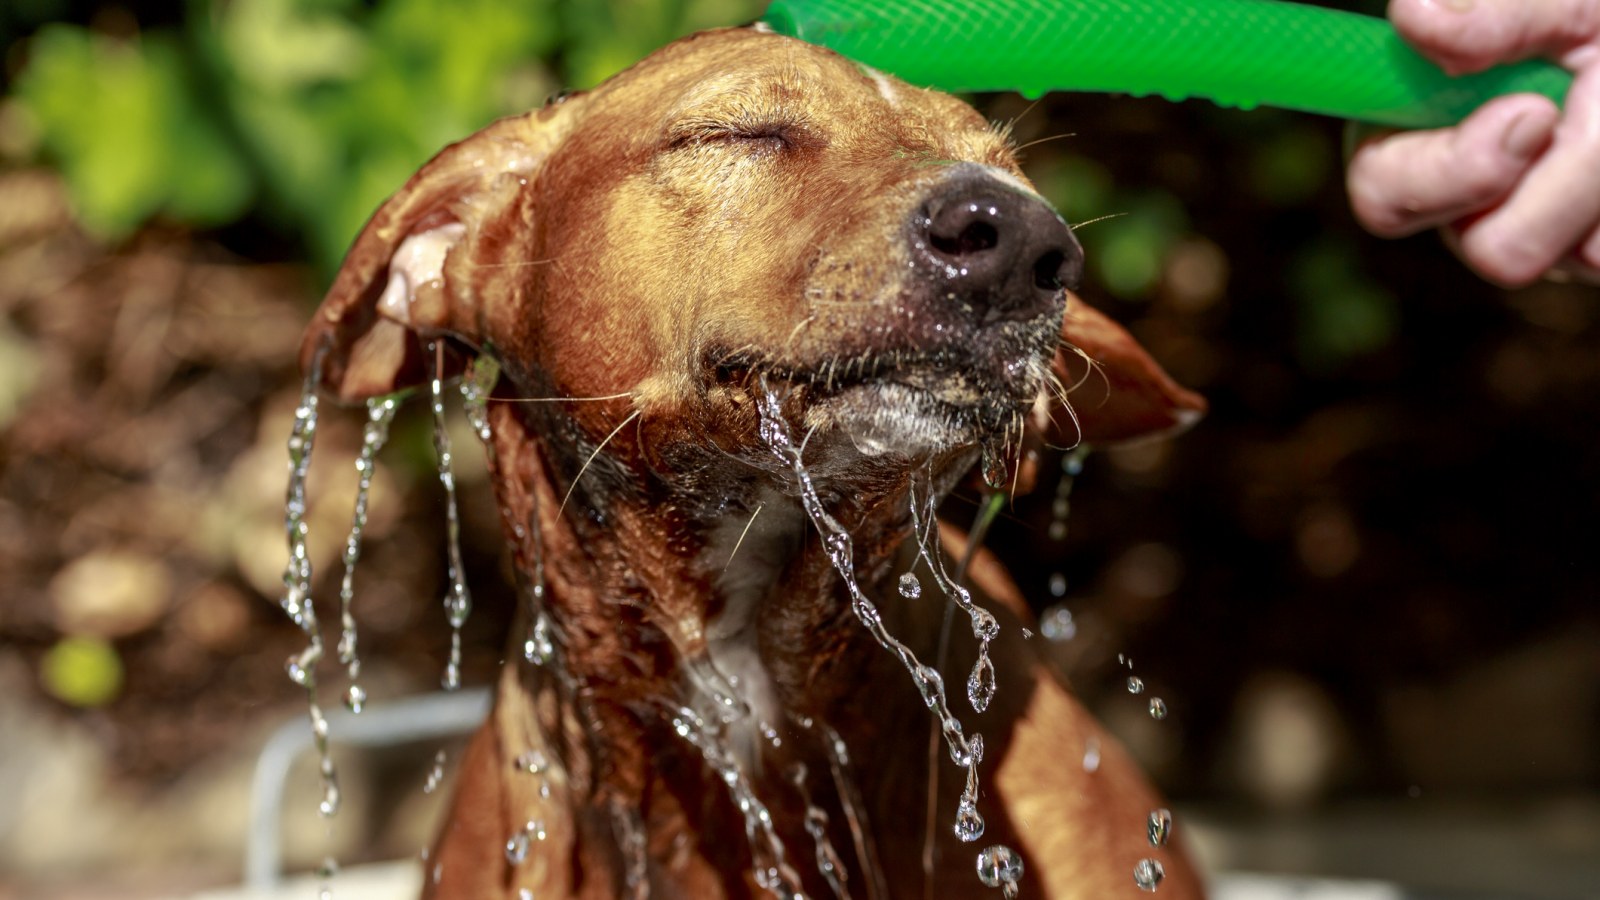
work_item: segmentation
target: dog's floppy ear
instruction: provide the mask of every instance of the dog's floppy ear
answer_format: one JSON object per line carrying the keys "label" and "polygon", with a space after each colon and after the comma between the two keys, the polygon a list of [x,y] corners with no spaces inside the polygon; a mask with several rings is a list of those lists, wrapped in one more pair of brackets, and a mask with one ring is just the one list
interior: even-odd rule
{"label": "dog's floppy ear", "polygon": [[1079,443],[1102,447],[1180,432],[1198,422],[1208,408],[1205,399],[1175,383],[1126,330],[1096,310],[1073,297],[1063,322],[1062,341],[1051,364],[1053,373],[1067,389],[1072,411],[1054,409],[1035,423],[1045,441],[1055,446],[1074,446]]}
{"label": "dog's floppy ear", "polygon": [[419,384],[430,370],[417,337],[450,337],[472,347],[482,345],[485,313],[470,283],[480,224],[510,203],[536,177],[539,166],[569,129],[578,105],[572,98],[525,115],[501,120],[440,152],[380,207],[358,236],[302,341],[300,359],[303,370],[319,364],[319,382],[325,392],[344,402],[355,402]]}

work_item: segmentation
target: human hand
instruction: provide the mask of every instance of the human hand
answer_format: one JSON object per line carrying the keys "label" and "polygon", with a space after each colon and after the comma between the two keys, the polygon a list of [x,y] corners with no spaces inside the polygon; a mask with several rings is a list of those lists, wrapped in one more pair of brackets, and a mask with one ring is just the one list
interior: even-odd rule
{"label": "human hand", "polygon": [[1400,34],[1421,53],[1452,74],[1464,74],[1531,57],[1547,57],[1576,73],[1563,110],[1543,96],[1523,94],[1500,97],[1482,106],[1458,126],[1441,130],[1378,133],[1362,140],[1351,157],[1347,175],[1352,208],[1363,225],[1379,236],[1399,237],[1440,225],[1463,260],[1486,279],[1509,286],[1523,285],[1547,275],[1564,273],[1600,283],[1600,3],[1593,0],[1391,0],[1388,15]]}

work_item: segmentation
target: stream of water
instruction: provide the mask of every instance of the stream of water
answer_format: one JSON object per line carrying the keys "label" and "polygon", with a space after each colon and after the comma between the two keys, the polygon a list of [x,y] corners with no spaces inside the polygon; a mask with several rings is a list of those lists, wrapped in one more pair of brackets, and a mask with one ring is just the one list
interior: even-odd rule
{"label": "stream of water", "polygon": [[[781,400],[769,389],[760,398],[760,435],[769,448],[795,475],[804,511],[821,536],[830,561],[850,593],[852,611],[878,644],[893,653],[908,671],[925,704],[936,717],[952,760],[967,771],[967,783],[958,806],[956,834],[964,840],[975,840],[981,833],[981,818],[977,818],[976,801],[978,787],[977,766],[983,755],[981,735],[966,736],[959,721],[949,709],[943,680],[938,671],[922,663],[908,646],[891,635],[883,622],[881,613],[859,586],[855,576],[852,540],[844,528],[823,506],[802,457],[801,448],[795,445],[781,410]],[[981,878],[985,871],[985,859],[997,854],[1015,862],[995,869],[997,880],[990,886],[1003,886],[1008,896],[1014,895],[1022,869],[1021,858],[1008,848],[999,845],[981,853],[977,862]],[[933,567],[942,588],[948,589],[941,568]],[[993,637],[988,628],[980,629],[975,618],[974,629]],[[972,605],[969,594],[965,603]]]}

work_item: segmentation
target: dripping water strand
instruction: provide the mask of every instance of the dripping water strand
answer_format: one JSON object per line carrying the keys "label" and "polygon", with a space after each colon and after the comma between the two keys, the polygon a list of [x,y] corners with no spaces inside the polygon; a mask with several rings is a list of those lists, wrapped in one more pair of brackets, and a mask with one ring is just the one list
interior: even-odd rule
{"label": "dripping water strand", "polygon": [[648,900],[650,893],[650,884],[648,876],[648,848],[644,824],[637,808],[615,801],[610,804],[613,829],[618,847],[624,859],[624,896],[630,900]]}
{"label": "dripping water strand", "polygon": [[[927,496],[919,504],[914,485],[910,491],[910,511],[913,530],[919,534],[923,533],[917,506],[922,505],[928,523],[926,537],[918,541],[917,550],[947,601],[946,610],[947,616],[953,605],[967,613],[974,638],[979,642],[977,657],[967,681],[969,702],[975,711],[981,713],[987,709],[995,691],[994,670],[988,651],[991,641],[998,635],[999,625],[994,616],[974,602],[969,591],[958,582],[983,535],[977,529],[987,530],[1003,501],[1003,495],[997,493],[990,496],[981,510],[972,540],[958,569],[959,577],[952,579],[945,570],[942,555],[938,553],[935,500],[930,478]],[[948,634],[942,627],[938,662],[941,668],[948,650]]]}
{"label": "dripping water strand", "polygon": [[965,766],[971,758],[971,749],[959,722],[949,710],[942,678],[937,671],[921,663],[910,648],[889,633],[877,608],[862,591],[855,577],[852,542],[840,523],[823,508],[808,471],[791,439],[787,423],[783,420],[779,400],[769,389],[761,399],[760,433],[764,441],[783,464],[791,468],[796,476],[803,508],[820,534],[832,565],[840,575],[852,599],[851,610],[878,644],[895,654],[910,674],[923,702],[937,717],[951,757],[958,765]]}
{"label": "dripping water strand", "polygon": [[830,820],[828,814],[816,804],[809,787],[807,766],[802,763],[795,763],[789,770],[789,780],[795,786],[805,805],[803,824],[805,831],[813,840],[816,864],[834,896],[840,900],[850,900],[851,896],[847,888],[848,873],[842,861],[828,836]]}
{"label": "dripping water strand", "polygon": [[463,401],[463,411],[472,429],[489,452],[493,452],[493,435],[487,413],[488,400],[498,380],[500,372],[499,364],[491,357],[481,353],[468,364],[460,385]]}
{"label": "dripping water strand", "polygon": [[306,484],[317,427],[319,375],[326,350],[319,350],[312,362],[303,384],[302,393],[287,446],[289,458],[289,479],[286,491],[285,526],[289,556],[283,575],[285,591],[280,605],[308,638],[306,647],[287,661],[286,671],[291,681],[305,689],[314,744],[317,751],[322,793],[318,808],[324,818],[331,818],[339,809],[341,797],[328,739],[328,722],[318,701],[316,669],[324,654],[324,646],[311,593],[312,565],[307,544],[308,526],[307,520],[308,504]]}
{"label": "dripping water strand", "polygon": [[[527,631],[523,643],[523,658],[535,666],[546,666],[554,657],[553,625],[550,619],[545,602],[547,588],[538,497],[534,496],[530,501],[526,535],[532,566],[531,578],[527,578],[523,586],[527,604]],[[523,572],[519,565],[518,572]]]}
{"label": "dripping water strand", "polygon": [[835,789],[843,809],[858,859],[867,879],[866,887],[869,900],[886,900],[889,894],[872,836],[864,802],[854,780],[850,775],[850,760],[847,746],[841,735],[827,725],[816,725],[810,717],[797,719],[800,725],[809,730],[815,727],[820,730]]}
{"label": "dripping water strand", "polygon": [[[1076,481],[1090,452],[1088,445],[1080,445],[1063,454],[1060,464],[1060,473],[1051,507],[1051,519],[1047,529],[1049,539],[1057,543],[1065,542],[1068,532],[1068,521],[1071,510],[1071,497]],[[1069,609],[1063,601],[1069,585],[1064,573],[1058,570],[1050,573],[1047,580],[1047,588],[1053,604],[1040,613],[1041,630],[1047,639],[1054,641],[1068,641],[1076,635],[1076,624]]]}
{"label": "dripping water strand", "polygon": [[362,540],[367,523],[370,488],[375,472],[377,454],[387,441],[391,424],[399,405],[399,397],[391,395],[368,400],[368,419],[364,427],[362,447],[355,464],[358,476],[357,489],[352,518],[343,553],[343,573],[340,590],[341,636],[337,647],[338,659],[346,666],[349,683],[345,696],[345,705],[353,713],[359,714],[365,706],[366,693],[359,683],[361,667],[359,654],[357,624],[352,612],[354,593],[354,575],[361,553]]}
{"label": "dripping water strand", "polygon": [[[505,847],[507,862],[514,866],[521,865],[526,859],[532,843],[546,841],[548,834],[543,818],[529,818],[519,829],[508,838]],[[513,760],[513,767],[517,772],[537,779],[535,790],[542,803],[549,800],[551,792],[548,775],[550,763],[544,751],[535,747],[520,754]]]}
{"label": "dripping water strand", "polygon": [[753,859],[755,879],[760,886],[784,900],[806,900],[799,876],[787,862],[783,844],[775,829],[770,812],[754,792],[747,777],[734,756],[726,747],[719,720],[715,727],[708,726],[706,719],[688,707],[678,707],[670,720],[676,733],[695,747],[728,790],[744,820],[745,829]]}
{"label": "dripping water strand", "polygon": [[[938,733],[930,726],[927,745],[928,783],[922,862],[924,877],[924,895],[931,900],[933,888],[933,870],[936,859],[937,797],[940,777],[937,762]],[[969,566],[1003,507],[1005,495],[996,490],[985,498],[968,536],[968,544],[958,565],[953,581],[958,586],[964,583]],[[957,832],[963,841],[975,840],[981,835],[983,824],[975,809],[976,785],[970,776],[968,786],[973,798],[968,816],[967,790],[958,806]],[[947,593],[942,616],[936,655],[936,665],[942,672],[948,662],[955,612],[957,605]],[[914,496],[911,503],[914,530],[920,534],[916,520]],[[919,540],[919,556],[925,551],[927,538],[922,536]],[[930,529],[934,526],[934,513],[931,509],[928,516]],[[932,489],[930,477],[930,507]]]}
{"label": "dripping water strand", "polygon": [[450,585],[443,602],[451,631],[449,658],[442,681],[445,690],[454,691],[460,687],[461,645],[461,630],[471,611],[472,601],[466,583],[460,548],[460,523],[450,441],[446,426],[443,389],[444,367],[444,344],[430,341],[427,349],[434,360],[434,372],[429,384],[434,426],[433,434],[439,478],[446,495],[447,566]]}

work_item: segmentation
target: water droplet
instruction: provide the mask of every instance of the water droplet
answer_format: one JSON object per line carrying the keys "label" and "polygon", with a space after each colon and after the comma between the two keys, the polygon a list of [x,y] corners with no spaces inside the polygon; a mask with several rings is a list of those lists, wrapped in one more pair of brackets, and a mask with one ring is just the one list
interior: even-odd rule
{"label": "water droplet", "polygon": [[984,820],[973,804],[963,801],[958,808],[954,828],[955,835],[963,842],[974,842],[982,836],[985,826]]}
{"label": "water droplet", "polygon": [[505,853],[507,862],[514,866],[519,865],[526,859],[529,848],[529,834],[525,831],[519,831],[508,840],[505,847]]}
{"label": "water droplet", "polygon": [[1048,588],[1051,595],[1058,598],[1064,596],[1068,588],[1067,580],[1064,574],[1059,572],[1055,572],[1050,575],[1048,581]]}
{"label": "water droplet", "polygon": [[1152,858],[1140,859],[1134,869],[1134,877],[1135,883],[1140,890],[1147,892],[1154,892],[1165,876],[1164,868],[1160,861]]}
{"label": "water droplet", "polygon": [[988,655],[980,655],[971,672],[967,681],[967,695],[972,708],[977,712],[982,713],[987,709],[996,691],[995,669]]}
{"label": "water droplet", "polygon": [[969,767],[977,765],[982,761],[985,750],[985,745],[984,740],[981,734],[974,733],[967,738],[968,754],[970,758]]}
{"label": "water droplet", "polygon": [[1091,737],[1086,741],[1082,764],[1084,771],[1088,773],[1097,772],[1101,761],[1099,741],[1096,737]]}
{"label": "water droplet", "polygon": [[367,696],[365,690],[357,684],[351,684],[345,693],[345,706],[353,713],[358,714],[363,711]]}
{"label": "water droplet", "polygon": [[527,888],[520,888],[518,895],[518,900],[534,900],[534,894],[532,890]]}
{"label": "water droplet", "polygon": [[536,614],[524,644],[524,657],[528,662],[542,666],[547,664],[553,656],[554,650],[552,635],[552,625],[547,613],[540,609]]}
{"label": "water droplet", "polygon": [[441,685],[445,691],[455,691],[459,689],[461,684],[461,678],[459,660],[451,659],[447,664],[441,680]]}
{"label": "water droplet", "polygon": [[990,488],[1001,489],[1007,485],[1007,465],[1001,452],[997,448],[985,446],[982,452],[981,466],[983,480]]}
{"label": "water droplet", "polygon": [[1077,633],[1077,627],[1071,611],[1064,605],[1058,604],[1045,610],[1041,616],[1040,630],[1046,639],[1056,642],[1064,642],[1073,639]]}
{"label": "water droplet", "polygon": [[513,763],[518,771],[536,775],[544,773],[547,769],[549,764],[548,758],[541,750],[533,749],[520,754]]}
{"label": "water droplet", "polygon": [[1089,454],[1089,446],[1081,445],[1062,456],[1061,466],[1063,474],[1073,478],[1081,474],[1086,459]]}
{"label": "water droplet", "polygon": [[899,593],[903,596],[909,599],[916,599],[920,597],[921,593],[921,586],[919,581],[913,573],[908,572],[901,575],[898,586]]}
{"label": "water droplet", "polygon": [[341,804],[341,792],[336,781],[332,778],[332,772],[325,769],[323,773],[324,777],[323,784],[323,796],[319,804],[319,813],[325,818],[331,817],[337,813]]}
{"label": "water droplet", "polygon": [[1052,502],[1052,514],[1056,519],[1063,520],[1069,517],[1071,510],[1071,503],[1068,497],[1058,495]]}
{"label": "water droplet", "polygon": [[993,888],[1008,884],[1016,884],[1023,875],[1024,867],[1021,857],[1005,845],[995,845],[981,851],[977,857],[977,873],[980,880],[987,886]]}
{"label": "water droplet", "polygon": [[1151,697],[1149,704],[1149,713],[1152,718],[1158,720],[1165,719],[1168,713],[1167,706],[1161,698]]}
{"label": "water droplet", "polygon": [[1061,520],[1054,520],[1049,524],[1047,532],[1049,539],[1056,541],[1064,541],[1068,534],[1068,526],[1066,522]]}
{"label": "water droplet", "polygon": [[425,794],[431,794],[439,787],[444,775],[444,767],[446,759],[446,754],[444,750],[439,750],[435,756],[433,764],[427,776],[423,789]]}
{"label": "water droplet", "polygon": [[[993,615],[983,608],[971,604],[970,595],[966,601],[970,608],[970,620],[974,637],[985,645],[997,637],[1000,630],[999,622]],[[987,646],[980,648],[980,653],[986,652]]]}
{"label": "water droplet", "polygon": [[1148,839],[1151,846],[1157,848],[1164,847],[1167,843],[1171,833],[1173,823],[1171,812],[1163,807],[1152,811],[1149,815],[1147,826]]}
{"label": "water droplet", "polygon": [[325,879],[330,879],[337,875],[339,871],[339,866],[337,862],[333,857],[329,856],[324,858],[318,869],[318,877]]}
{"label": "water droplet", "polygon": [[1145,688],[1144,682],[1137,676],[1129,676],[1127,680],[1127,689],[1129,693],[1137,695],[1143,692]]}

